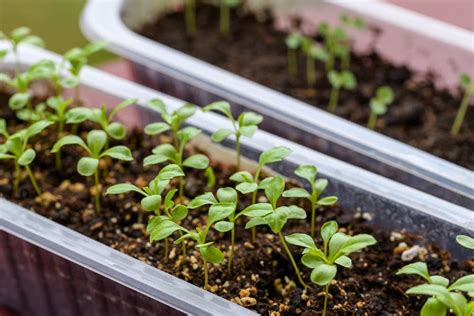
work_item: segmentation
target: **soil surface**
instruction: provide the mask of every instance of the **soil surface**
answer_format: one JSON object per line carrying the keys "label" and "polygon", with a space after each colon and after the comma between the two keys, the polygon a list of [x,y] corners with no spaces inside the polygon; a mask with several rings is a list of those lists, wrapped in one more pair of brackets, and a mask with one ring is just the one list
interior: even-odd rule
{"label": "soil surface", "polygon": [[[461,101],[461,95],[454,96],[447,91],[435,89],[433,82],[433,75],[429,74],[422,78],[405,67],[393,65],[373,51],[366,55],[351,55],[351,70],[357,78],[358,86],[354,91],[342,90],[335,114],[362,125],[366,126],[370,112],[369,101],[379,86],[388,85],[395,91],[395,99],[387,114],[379,118],[376,128],[377,131],[474,171],[474,109],[470,107],[459,135],[455,137],[450,135],[450,129]],[[306,81],[305,58],[301,53],[298,57],[298,76],[294,81],[289,78],[287,64],[287,49],[285,43],[287,33],[275,29],[273,15],[269,12],[257,16],[241,9],[232,13],[232,33],[226,37],[219,33],[219,11],[215,6],[201,5],[197,9],[197,31],[194,36],[186,35],[183,14],[179,12],[173,12],[143,27],[140,31],[142,35],[281,92],[323,109],[327,106],[331,87],[326,77],[323,63],[316,62],[317,82],[315,89],[309,89]]]}
{"label": "soil surface", "polygon": [[[150,243],[146,228],[147,220],[151,215],[142,211],[140,205],[140,196],[133,194],[102,196],[102,214],[96,214],[92,203],[95,192],[92,179],[80,176],[76,171],[77,160],[85,153],[76,146],[65,146],[62,155],[63,171],[59,172],[55,168],[53,156],[49,151],[55,141],[55,131],[51,128],[31,140],[38,154],[31,167],[43,191],[42,200],[37,198],[26,174],[23,174],[18,197],[12,193],[13,162],[3,161],[0,165],[0,195],[44,216],[140,260],[199,286],[203,286],[202,261],[192,242],[187,242],[188,256],[181,256],[181,246],[172,246],[168,258],[164,258],[164,242]],[[357,211],[357,204],[348,210],[337,206],[318,209],[318,227],[327,220],[337,220],[343,232],[350,234],[370,233],[378,240],[377,244],[351,256],[354,266],[350,269],[340,268],[336,279],[330,287],[329,313],[340,315],[417,315],[425,298],[404,295],[406,289],[422,282],[419,277],[395,276],[396,271],[407,263],[422,260],[426,261],[432,274],[441,274],[453,280],[474,270],[474,262],[459,263],[449,260],[449,254],[433,246],[425,247],[410,261],[402,261],[401,254],[412,246],[424,244],[421,237],[402,232],[392,232],[377,230],[370,222],[370,217]],[[257,243],[251,243],[249,233],[239,224],[236,234],[236,247],[232,275],[227,274],[227,261],[220,265],[212,265],[210,269],[210,291],[265,315],[319,315],[322,308],[323,300],[321,288],[314,286],[309,290],[305,290],[296,282],[292,267],[277,237],[262,227],[257,228]],[[107,176],[100,176],[105,188],[117,183],[130,182],[142,187],[156,176],[160,166],[144,168],[141,162],[157,144],[171,141],[170,136],[152,137],[144,135],[141,131],[133,130],[124,142],[132,151],[135,160],[129,164],[113,160]],[[204,192],[206,181],[201,171],[184,170],[187,174],[185,191],[186,199],[190,199]],[[234,171],[234,166],[212,161],[217,177],[217,187],[235,185],[227,179]],[[182,224],[189,229],[203,223],[206,213],[204,209],[192,210]],[[6,108],[6,96],[0,95],[2,117],[6,117],[10,132],[23,127]],[[284,234],[299,232],[309,233],[309,222],[304,220],[291,220],[284,228]],[[229,245],[229,234],[212,233],[209,239],[215,239],[217,245],[226,253]],[[295,203],[308,210],[310,206],[301,200],[282,200],[283,204]],[[80,126],[81,136],[85,137],[86,132],[92,128],[99,128],[91,123]],[[241,196],[239,210],[249,203],[249,197]],[[300,264],[305,280],[309,282],[309,270]],[[294,256],[299,260],[301,248],[291,247]],[[196,148],[188,147],[187,154],[194,152]],[[299,184],[291,182],[290,187]]]}

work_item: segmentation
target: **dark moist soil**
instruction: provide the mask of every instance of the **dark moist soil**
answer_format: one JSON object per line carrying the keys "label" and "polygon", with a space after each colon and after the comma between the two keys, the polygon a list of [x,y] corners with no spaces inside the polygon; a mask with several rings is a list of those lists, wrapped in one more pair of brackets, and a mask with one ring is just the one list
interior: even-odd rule
{"label": "dark moist soil", "polygon": [[[325,109],[328,102],[331,87],[326,78],[323,64],[318,62],[317,69],[318,80],[315,90],[307,88],[304,56],[299,55],[298,78],[292,82],[289,77],[287,67],[287,51],[285,43],[286,33],[275,29],[273,16],[269,11],[257,17],[253,14],[239,10],[232,15],[232,33],[226,38],[219,33],[219,11],[215,6],[201,5],[197,9],[197,31],[193,37],[186,34],[182,12],[171,13],[145,26],[140,30],[140,34],[176,49],[313,105]],[[342,91],[336,114],[359,124],[366,126],[370,110],[368,104],[377,86],[386,85],[392,87],[396,94],[395,100],[386,115],[380,118],[376,128],[379,132],[470,169],[474,169],[474,112],[471,107],[468,111],[462,129],[458,136],[452,137],[449,132],[461,100],[460,96],[452,96],[448,91],[436,89],[433,84],[433,75],[415,79],[415,74],[405,67],[396,66],[388,62],[375,52],[365,55],[352,55],[351,71],[356,75],[359,84],[355,91]]]}
{"label": "dark moist soil", "polygon": [[[0,164],[0,196],[15,202],[44,216],[120,251],[196,285],[203,286],[202,262],[198,253],[193,247],[193,242],[187,241],[188,253],[186,257],[181,256],[181,246],[172,247],[168,258],[164,258],[163,242],[149,244],[146,229],[147,220],[150,215],[141,211],[139,195],[102,196],[102,214],[96,215],[92,202],[93,183],[91,178],[85,178],[75,173],[76,164],[83,152],[76,147],[65,146],[62,157],[64,169],[60,173],[55,169],[54,159],[49,151],[55,141],[54,129],[50,129],[30,141],[38,153],[32,169],[44,193],[42,202],[37,198],[26,174],[23,174],[19,196],[13,196],[12,190],[13,176],[13,165],[7,161]],[[399,268],[408,263],[401,260],[401,252],[410,247],[423,244],[422,238],[407,233],[382,231],[373,228],[366,213],[362,215],[355,204],[350,210],[339,207],[321,208],[318,212],[318,230],[321,223],[330,220],[337,220],[343,232],[350,234],[371,233],[379,243],[361,252],[351,255],[354,265],[352,269],[339,269],[337,280],[330,287],[329,310],[331,314],[344,315],[417,315],[425,298],[409,297],[404,294],[405,290],[421,281],[418,277],[399,277],[394,274]],[[257,228],[257,242],[249,243],[249,233],[239,224],[236,235],[236,249],[232,275],[227,274],[227,262],[210,268],[210,291],[265,315],[319,315],[322,307],[323,298],[320,287],[315,286],[306,292],[296,283],[292,267],[278,239],[264,228]],[[143,169],[142,161],[158,143],[172,140],[167,136],[152,138],[135,129],[124,142],[132,151],[135,160],[130,163],[113,162],[107,177],[102,179],[106,186],[127,181],[143,187],[157,174],[159,166]],[[474,270],[474,261],[461,264],[450,261],[449,254],[433,246],[429,246],[412,261],[425,260],[433,274],[441,274],[453,280]],[[202,193],[207,183],[201,171],[187,170],[185,195],[190,199]],[[217,187],[232,186],[228,178],[234,171],[234,166],[212,161],[212,165],[216,172]],[[22,126],[6,108],[7,97],[0,94],[1,116],[7,118],[10,131],[17,130]],[[206,210],[192,210],[182,224],[188,228],[204,223]],[[302,232],[309,233],[308,221],[294,220],[285,225],[284,233]],[[213,233],[209,238],[215,238],[217,245],[224,251],[228,250],[229,236]],[[249,203],[249,198],[242,195],[240,209]],[[97,126],[81,126],[82,137],[89,130]],[[301,266],[305,279],[308,283],[310,270]],[[292,200],[303,208],[309,209],[307,204],[299,200]],[[298,260],[301,248],[291,247]],[[196,148],[188,148],[188,153],[194,152]]]}

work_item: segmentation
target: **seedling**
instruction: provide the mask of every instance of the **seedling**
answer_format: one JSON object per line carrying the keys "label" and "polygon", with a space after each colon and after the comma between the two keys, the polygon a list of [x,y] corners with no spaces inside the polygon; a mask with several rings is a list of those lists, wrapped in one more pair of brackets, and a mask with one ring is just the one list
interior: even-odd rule
{"label": "seedling", "polygon": [[78,161],[77,168],[78,173],[83,176],[94,176],[95,186],[95,209],[99,215],[101,211],[100,202],[101,187],[99,181],[99,174],[98,172],[100,160],[109,157],[119,160],[126,161],[132,161],[133,159],[130,149],[122,145],[112,147],[108,149],[105,149],[106,143],[108,142],[107,135],[103,130],[91,130],[87,136],[87,142],[85,142],[79,137],[75,135],[68,135],[63,137],[58,141],[56,142],[51,151],[53,153],[59,152],[64,145],[78,145],[86,151],[87,156],[82,158]]}
{"label": "seedling", "polygon": [[451,135],[456,136],[459,132],[463,123],[468,107],[469,99],[474,93],[474,83],[471,79],[470,76],[463,72],[459,77],[460,85],[465,91],[459,108],[452,126],[451,131]]}
{"label": "seedling", "polygon": [[474,311],[474,300],[468,303],[466,298],[461,292],[466,292],[471,298],[474,297],[474,274],[464,276],[455,281],[450,286],[447,278],[437,275],[430,275],[426,263],[422,262],[417,262],[405,266],[398,271],[397,275],[407,274],[418,275],[425,279],[427,283],[415,286],[406,291],[407,294],[422,295],[430,296],[424,304],[420,313],[421,316],[445,316],[450,308],[456,316],[471,316]]}
{"label": "seedling", "polygon": [[[30,28],[26,27],[20,27],[11,31],[8,36],[0,31],[0,40],[7,40],[10,42],[15,58],[15,67],[17,76],[20,72],[20,62],[18,54],[18,47],[22,44],[28,44],[33,45],[39,47],[44,47],[45,45],[43,40],[38,36],[31,34]],[[3,51],[2,55],[7,55]]]}
{"label": "seedling", "polygon": [[301,47],[303,39],[303,37],[300,33],[296,32],[291,32],[286,38],[286,44],[288,51],[288,68],[289,74],[291,79],[295,79],[297,75],[297,50]]}
{"label": "seedling", "polygon": [[[229,179],[238,183],[236,189],[243,194],[247,194],[252,193],[252,200],[251,205],[256,204],[257,192],[259,188],[260,180],[260,175],[264,166],[272,163],[281,161],[287,157],[291,153],[291,149],[281,146],[275,147],[261,153],[259,157],[259,163],[255,172],[255,174],[253,177],[248,171],[241,171],[234,174]],[[252,242],[255,242],[256,236],[256,232],[254,226],[252,229]]]}
{"label": "seedling", "polygon": [[268,178],[260,183],[260,187],[264,189],[265,195],[270,203],[257,203],[249,206],[243,210],[243,214],[251,218],[247,223],[245,227],[246,229],[261,225],[268,225],[272,232],[278,235],[279,239],[285,250],[292,264],[299,282],[302,286],[307,287],[301,276],[299,269],[292,254],[291,253],[281,231],[289,219],[306,219],[306,212],[301,208],[294,205],[286,206],[277,206],[278,201],[284,191],[285,183],[284,179],[280,176],[276,176],[274,177]]}
{"label": "seedling", "polygon": [[[223,233],[231,231],[231,241],[228,265],[228,272],[230,275],[234,251],[235,239],[235,221],[244,213],[242,212],[236,214],[238,200],[237,191],[232,188],[226,187],[228,188],[220,188],[217,192],[217,200],[211,192],[208,192],[195,198],[188,206],[191,210],[206,205],[210,205],[209,213],[222,213],[228,215],[221,220],[216,222],[215,221],[214,229]],[[224,220],[227,217],[228,221]]]}
{"label": "seedling", "polygon": [[[162,200],[163,201],[162,195],[172,179],[176,177],[182,177],[184,174],[180,167],[175,164],[170,164],[161,169],[157,176],[146,186],[142,188],[140,188],[130,183],[115,184],[107,189],[106,194],[121,194],[131,192],[136,192],[144,196],[141,200],[141,205],[144,210],[148,212],[153,212],[155,215],[149,222],[147,230],[153,235],[156,227],[156,221],[160,221]],[[173,189],[166,194],[164,201],[164,216],[174,222],[177,223],[187,216],[187,208],[181,204],[175,205],[173,201],[173,198],[177,190]],[[165,237],[165,258],[168,258],[168,241]],[[183,242],[183,255],[186,254],[185,244]]]}
{"label": "seedling", "polygon": [[[94,122],[99,124],[104,131],[114,140],[122,140],[126,137],[127,131],[123,123],[119,122],[113,121],[116,116],[118,112],[124,109],[129,106],[136,104],[137,99],[127,99],[115,106],[111,112],[108,115],[106,106],[102,105],[100,108],[96,108],[90,109],[90,114],[89,119]],[[86,114],[87,108],[80,108],[84,110],[83,114]]]}
{"label": "seedling", "polygon": [[456,241],[462,246],[468,249],[474,250],[474,238],[464,235],[459,235],[456,237]]}
{"label": "seedling", "polygon": [[309,87],[313,87],[316,83],[315,60],[326,61],[329,57],[326,49],[318,46],[315,43],[310,37],[304,37],[302,41],[302,49],[306,57],[306,66],[307,82]]}
{"label": "seedling", "polygon": [[284,192],[283,193],[283,197],[290,197],[305,198],[309,200],[311,204],[311,230],[310,228],[311,237],[314,238],[315,222],[315,217],[316,209],[318,205],[330,206],[336,203],[338,199],[336,196],[332,196],[326,197],[319,199],[320,195],[326,188],[328,184],[328,179],[316,179],[317,171],[317,167],[310,165],[304,165],[298,167],[295,171],[296,175],[306,180],[310,183],[311,191],[312,192],[308,192],[305,188],[292,188]]}
{"label": "seedling", "polygon": [[231,135],[235,135],[236,141],[236,167],[239,171],[241,162],[241,149],[240,138],[243,136],[250,138],[254,135],[263,119],[263,117],[253,112],[242,112],[236,121],[233,114],[231,111],[230,104],[224,101],[218,101],[208,105],[203,108],[203,112],[214,111],[220,112],[228,117],[232,124],[233,129],[223,128],[218,130],[212,134],[211,139],[215,142],[221,142]]}
{"label": "seedling", "polygon": [[45,70],[45,74],[44,76],[50,80],[55,90],[56,96],[61,96],[63,89],[74,88],[79,85],[79,78],[75,76],[64,76],[63,71],[65,64],[65,59],[60,63],[58,64],[50,60],[46,60],[42,61],[43,66]]}
{"label": "seedling", "polygon": [[386,86],[382,86],[376,90],[376,94],[370,101],[370,107],[371,111],[368,122],[367,127],[373,130],[376,125],[378,115],[384,115],[387,111],[389,105],[393,102],[394,98],[394,92],[390,87]]}
{"label": "seedling", "polygon": [[[109,43],[105,41],[97,41],[95,42],[89,43],[83,48],[73,48],[66,52],[63,57],[69,64],[67,69],[72,77],[79,78],[83,67],[88,63],[88,58],[92,55],[104,49]],[[80,85],[76,85],[74,98],[77,103],[80,99]]]}
{"label": "seedling", "polygon": [[184,2],[185,20],[186,30],[188,34],[194,34],[196,31],[196,1],[194,0],[185,0]]}
{"label": "seedling", "polygon": [[212,167],[210,166],[208,166],[205,171],[204,175],[207,179],[206,189],[210,191],[212,191],[214,188],[216,183],[216,179],[214,171]]}
{"label": "seedling", "polygon": [[301,261],[305,266],[312,269],[310,278],[313,283],[325,287],[325,294],[323,310],[323,315],[326,315],[329,292],[329,286],[332,280],[336,277],[338,265],[347,268],[352,267],[352,262],[349,256],[352,253],[367,247],[373,245],[377,242],[373,236],[366,234],[360,234],[352,236],[347,235],[338,231],[338,225],[336,221],[330,221],[323,224],[321,228],[321,235],[323,242],[322,250],[315,245],[313,238],[305,234],[296,233],[285,237],[287,242],[293,245],[299,246],[304,248],[303,254]]}
{"label": "seedling", "polygon": [[356,79],[352,72],[348,71],[337,72],[335,71],[330,71],[328,74],[328,79],[331,84],[332,88],[331,90],[330,97],[327,108],[329,112],[334,112],[337,106],[340,91],[341,87],[343,89],[352,90],[356,87],[357,83]]}
{"label": "seedling", "polygon": [[204,288],[208,288],[208,262],[215,264],[221,263],[224,259],[224,255],[217,247],[213,246],[214,241],[207,241],[208,234],[213,224],[226,218],[229,214],[230,210],[226,208],[214,207],[210,207],[205,228],[197,227],[191,231],[183,227],[164,216],[159,217],[153,222],[153,226],[148,228],[152,232],[150,236],[151,241],[164,239],[170,236],[176,231],[180,231],[185,234],[174,242],[178,245],[186,239],[193,239],[196,243],[195,247],[198,248],[203,260],[204,280]]}
{"label": "seedling", "polygon": [[[340,20],[344,26],[348,28],[352,28],[360,31],[361,30],[365,29],[367,25],[366,24],[365,20],[362,18],[357,16],[351,17],[347,15],[343,14],[342,16],[341,14]],[[348,45],[343,45],[339,46],[342,47],[345,52],[344,51],[341,55],[341,50],[338,54],[342,61],[342,67],[344,70],[348,70],[350,68],[351,58],[349,43],[346,40],[347,44]]]}
{"label": "seedling", "polygon": [[241,1],[239,0],[220,0],[220,32],[224,35],[228,35],[230,31],[230,12],[232,8],[235,8],[240,5]]}
{"label": "seedling", "polygon": [[27,172],[33,187],[39,197],[41,196],[42,192],[31,170],[30,166],[36,156],[36,151],[32,148],[28,148],[28,142],[30,138],[41,133],[45,129],[52,124],[52,122],[46,121],[40,121],[33,124],[27,128],[11,135],[7,132],[6,122],[4,119],[0,119],[0,134],[4,136],[5,140],[5,143],[0,145],[0,160],[7,160],[11,159],[14,161],[15,169],[15,178],[13,188],[14,194],[18,194],[18,191],[21,174],[21,167],[24,167]]}
{"label": "seedling", "polygon": [[330,27],[325,21],[319,25],[319,34],[323,37],[327,54],[327,58],[325,62],[326,71],[329,72],[334,69],[334,61],[337,53],[340,57],[342,51],[339,47],[344,46],[347,41],[347,34],[342,28],[338,27]]}

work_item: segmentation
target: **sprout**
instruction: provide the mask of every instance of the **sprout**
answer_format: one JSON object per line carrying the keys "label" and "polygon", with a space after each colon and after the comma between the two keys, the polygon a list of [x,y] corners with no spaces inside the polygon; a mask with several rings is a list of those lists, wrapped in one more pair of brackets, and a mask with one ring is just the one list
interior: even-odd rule
{"label": "sprout", "polygon": [[103,130],[91,130],[87,136],[87,142],[84,142],[80,137],[73,135],[65,136],[55,143],[51,152],[54,153],[59,152],[64,145],[78,145],[84,149],[87,153],[87,156],[80,159],[77,165],[77,170],[80,175],[85,176],[94,176],[95,186],[95,205],[96,211],[99,215],[101,211],[100,204],[100,196],[101,192],[98,169],[99,169],[100,160],[109,157],[119,160],[126,161],[132,161],[133,159],[130,149],[122,145],[112,147],[108,149],[105,149],[106,143],[108,142],[107,135]]}
{"label": "sprout", "polygon": [[[130,183],[115,184],[107,189],[106,194],[121,194],[131,192],[137,192],[144,196],[141,201],[141,205],[144,210],[148,212],[154,212],[155,216],[150,220],[147,229],[151,235],[152,242],[157,232],[156,233],[157,222],[161,221],[161,216],[162,194],[173,178],[185,176],[180,167],[175,164],[170,164],[161,169],[157,176],[146,186],[142,188],[140,188]],[[187,216],[187,208],[181,204],[175,205],[172,200],[177,190],[173,189],[166,194],[164,201],[164,211],[165,217],[176,223],[177,223]],[[165,237],[165,258],[168,258],[168,241]],[[185,244],[183,242],[183,255],[186,254]]]}
{"label": "sprout", "polygon": [[189,34],[194,34],[196,30],[196,1],[194,0],[184,0],[184,6],[185,12],[184,13],[185,18],[186,32]]}
{"label": "sprout", "polygon": [[319,34],[323,37],[326,51],[327,51],[327,57],[325,61],[326,71],[329,72],[334,69],[334,60],[336,55],[341,58],[344,54],[349,55],[343,51],[340,47],[346,45],[347,39],[347,34],[342,28],[338,27],[331,28],[325,21],[319,25]]}
{"label": "sprout", "polygon": [[215,186],[216,182],[216,179],[214,171],[212,167],[210,166],[208,166],[205,171],[204,175],[207,179],[206,189],[209,190],[213,190]]}
{"label": "sprout", "polygon": [[62,75],[64,64],[64,59],[59,65],[53,61],[49,60],[43,60],[38,63],[36,67],[40,66],[43,79],[44,78],[48,78],[51,82],[56,92],[56,96],[61,96],[63,89],[69,88],[73,88],[79,85],[79,78],[75,76],[70,76],[66,77]]}
{"label": "sprout", "polygon": [[370,101],[370,107],[371,111],[368,122],[367,127],[373,130],[376,125],[378,115],[383,115],[388,111],[388,106],[393,102],[394,98],[394,92],[390,87],[386,86],[382,86],[376,90],[376,94]]}
{"label": "sprout", "polygon": [[451,129],[451,135],[456,136],[459,132],[463,123],[468,107],[469,99],[474,93],[474,82],[472,82],[470,77],[466,73],[462,73],[459,77],[460,85],[465,91],[464,95],[457,113]]}
{"label": "sprout", "polygon": [[316,84],[316,80],[315,65],[314,60],[327,61],[328,57],[328,54],[325,48],[320,47],[315,44],[313,40],[309,37],[304,37],[302,41],[302,47],[303,51],[306,56],[306,66],[307,80],[308,86],[312,87]]}
{"label": "sprout", "polygon": [[328,183],[327,179],[316,179],[317,171],[317,167],[310,165],[304,165],[299,167],[295,170],[295,174],[300,177],[307,180],[310,184],[311,192],[309,192],[303,188],[293,188],[284,192],[283,193],[283,197],[291,197],[304,198],[308,199],[311,203],[311,227],[310,232],[312,237],[314,238],[315,222],[315,213],[317,205],[326,205],[326,206],[335,204],[337,202],[338,198],[334,196],[331,196],[319,199],[320,194],[326,189]]}
{"label": "sprout", "polygon": [[474,238],[464,235],[459,235],[456,237],[456,241],[462,246],[468,249],[474,250]]}
{"label": "sprout", "polygon": [[236,121],[230,107],[230,103],[223,101],[218,101],[208,105],[203,108],[204,112],[212,111],[217,111],[222,113],[230,119],[234,130],[223,128],[218,130],[212,134],[211,139],[215,142],[221,142],[231,135],[235,135],[236,139],[236,158],[237,156],[236,167],[239,171],[241,162],[240,137],[243,136],[250,138],[254,135],[258,128],[258,124],[262,123],[263,117],[253,112],[245,112],[241,113]]}
{"label": "sprout", "polygon": [[[9,41],[12,47],[13,52],[15,57],[15,67],[17,76],[20,72],[20,62],[18,54],[18,46],[21,44],[28,44],[33,45],[39,47],[44,47],[45,45],[43,40],[38,36],[31,34],[31,29],[27,27],[20,27],[15,29],[10,32],[9,36],[0,31],[0,40],[4,39]],[[7,52],[3,51],[0,54],[0,55],[5,56]]]}
{"label": "sprout", "polygon": [[4,136],[6,142],[0,145],[0,160],[7,160],[11,159],[14,160],[15,170],[15,178],[13,188],[14,195],[18,193],[18,190],[21,173],[21,167],[24,167],[27,172],[33,187],[39,197],[42,193],[41,190],[35,179],[30,167],[30,165],[36,157],[36,153],[34,149],[30,148],[27,148],[29,139],[34,136],[39,134],[45,129],[52,124],[52,122],[44,121],[40,121],[33,124],[27,128],[12,135],[8,133],[5,120],[0,118],[0,134]]}
{"label": "sprout", "polygon": [[[252,193],[252,198],[251,205],[256,204],[257,192],[259,188],[260,179],[260,175],[264,166],[272,163],[281,161],[287,157],[291,153],[291,149],[281,146],[278,147],[275,147],[261,153],[259,159],[259,163],[255,172],[255,174],[253,177],[248,171],[243,171],[237,172],[230,177],[230,180],[234,181],[238,183],[236,189],[243,194]],[[256,233],[255,228],[252,228],[252,242],[255,242],[256,237]]]}
{"label": "sprout", "polygon": [[320,286],[325,286],[325,295],[323,311],[323,315],[326,315],[329,292],[329,286],[332,280],[336,277],[338,265],[347,268],[352,267],[352,261],[348,256],[352,253],[375,244],[376,240],[373,236],[366,234],[360,234],[351,236],[338,232],[338,225],[336,221],[330,221],[323,224],[321,228],[321,235],[323,242],[323,248],[321,249],[316,246],[312,237],[305,234],[296,233],[285,237],[286,241],[291,244],[305,248],[301,260],[304,265],[312,269],[311,276],[311,281]]}
{"label": "sprout", "polygon": [[31,96],[28,91],[30,86],[33,81],[39,79],[48,77],[50,64],[43,61],[41,61],[30,66],[30,67],[26,72],[17,74],[15,78],[11,78],[7,75],[2,73],[0,75],[0,82],[3,82],[17,91],[14,95],[10,97],[9,102],[9,106],[12,110],[17,111],[26,107],[30,110],[34,110],[31,103]]}
{"label": "sprout", "polygon": [[240,5],[241,1],[239,0],[220,0],[220,32],[224,35],[228,35],[230,30],[230,12],[231,8],[234,8]]}
{"label": "sprout", "polygon": [[302,286],[307,287],[300,274],[299,269],[286,243],[281,231],[289,219],[306,219],[306,212],[301,208],[294,205],[277,207],[278,201],[284,191],[285,183],[284,179],[280,176],[277,176],[266,179],[260,183],[260,187],[264,189],[266,197],[270,203],[260,203],[252,204],[242,211],[243,214],[251,218],[247,223],[245,227],[246,229],[261,225],[268,225],[271,230],[274,234],[277,234],[292,264],[299,282]]}
{"label": "sprout", "polygon": [[[95,42],[89,43],[83,48],[73,48],[66,52],[63,56],[64,60],[69,64],[67,69],[72,77],[79,78],[83,67],[88,63],[88,59],[91,55],[100,51],[104,49],[109,43],[105,41],[97,41]],[[76,84],[75,89],[75,94],[74,98],[77,103],[80,99],[80,86]]]}
{"label": "sprout", "polygon": [[332,88],[330,95],[330,97],[327,108],[329,112],[334,112],[336,107],[338,103],[339,93],[341,88],[349,90],[353,90],[356,87],[357,83],[356,79],[352,72],[348,71],[337,72],[335,71],[330,71],[328,74],[328,79],[331,84]]}
{"label": "sprout", "polygon": [[288,51],[288,68],[289,74],[291,79],[295,79],[297,74],[297,52],[298,48],[302,45],[303,37],[300,33],[296,32],[291,32],[286,38],[286,44]]}
{"label": "sprout", "polygon": [[474,311],[474,306],[473,301],[467,304],[467,298],[460,292],[467,292],[469,297],[474,297],[474,274],[463,276],[450,285],[447,278],[437,275],[430,276],[426,263],[422,262],[416,262],[405,266],[398,271],[396,275],[408,274],[422,276],[428,283],[415,286],[406,291],[407,294],[422,295],[430,296],[424,304],[420,313],[421,316],[429,316],[446,315],[450,308],[456,316],[471,316]]}
{"label": "sprout", "polygon": [[[366,28],[366,21],[362,18],[357,16],[351,17],[344,14],[340,16],[340,20],[344,26],[348,28],[352,28],[358,30],[362,30]],[[350,68],[351,59],[350,48],[347,40],[344,42],[348,44],[344,45],[339,45],[336,49],[336,55],[341,58],[342,62],[342,69],[347,70]]]}
{"label": "sprout", "polygon": [[[118,112],[124,109],[129,106],[136,104],[137,99],[126,99],[113,108],[108,115],[107,110],[105,105],[102,105],[100,108],[90,109],[91,112],[89,118],[92,121],[99,124],[104,131],[114,140],[122,140],[126,137],[127,131],[123,123],[119,122],[113,121]],[[78,115],[85,114],[86,113],[75,113],[75,115],[80,114]],[[88,108],[82,108],[84,112]]]}

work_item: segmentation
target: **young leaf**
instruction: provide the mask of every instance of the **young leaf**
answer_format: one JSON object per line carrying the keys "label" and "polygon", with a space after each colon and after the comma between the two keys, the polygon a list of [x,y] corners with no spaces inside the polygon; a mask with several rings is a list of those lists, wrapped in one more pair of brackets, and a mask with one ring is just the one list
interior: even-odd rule
{"label": "young leaf", "polygon": [[474,238],[464,235],[459,235],[456,237],[456,241],[462,246],[466,248],[474,250]]}
{"label": "young leaf", "polygon": [[182,177],[184,176],[184,172],[182,170],[178,165],[174,164],[170,164],[161,169],[157,177],[160,181],[163,180],[169,180],[176,177]]}
{"label": "young leaf", "polygon": [[94,158],[88,157],[82,157],[79,161],[77,166],[77,170],[80,175],[85,176],[90,176],[94,174],[97,170],[98,168],[99,160]]}
{"label": "young leaf", "polygon": [[313,239],[308,235],[299,233],[295,233],[284,237],[286,238],[284,239],[289,243],[293,245],[300,246],[306,248],[315,249],[317,248],[315,244]]}
{"label": "young leaf", "polygon": [[152,123],[147,125],[144,130],[147,135],[157,135],[169,130],[171,128],[170,127],[167,123],[163,122],[158,122],[156,123]]}
{"label": "young leaf", "polygon": [[283,197],[304,198],[308,198],[311,196],[309,192],[302,188],[292,188],[283,192]]}
{"label": "young leaf", "polygon": [[18,159],[18,164],[22,166],[26,166],[30,164],[34,160],[36,156],[36,152],[32,149],[27,149],[27,150],[23,152],[23,153]]}
{"label": "young leaf", "polygon": [[331,265],[323,263],[322,263],[313,269],[313,270],[310,277],[312,282],[318,285],[323,286],[324,286],[332,281],[336,275],[337,271],[337,267],[335,265]]}
{"label": "young leaf", "polygon": [[338,225],[336,221],[328,221],[323,224],[321,228],[321,235],[323,240],[325,244],[327,244],[333,236],[337,233],[338,229]]}
{"label": "young leaf", "polygon": [[131,192],[131,191],[139,193],[143,195],[146,195],[145,192],[136,186],[132,184],[128,183],[124,183],[120,184],[117,184],[112,186],[107,189],[106,194],[120,194],[124,193]]}
{"label": "young leaf", "polygon": [[338,200],[338,198],[334,196],[329,196],[331,197],[326,197],[319,200],[318,200],[317,204],[319,205],[323,205],[327,206],[334,205]]}
{"label": "young leaf", "polygon": [[300,177],[306,180],[310,183],[314,183],[316,178],[317,173],[317,169],[315,166],[311,165],[301,165],[303,166],[300,166],[295,170],[295,174]]}
{"label": "young leaf", "polygon": [[285,158],[292,152],[289,148],[281,146],[278,146],[265,151],[260,155],[259,160],[259,165],[265,165],[283,160]]}
{"label": "young leaf", "polygon": [[199,249],[201,254],[205,260],[211,263],[216,264],[221,263],[224,259],[224,254],[217,248],[213,246],[210,246],[206,247],[200,247]]}
{"label": "young leaf", "polygon": [[234,223],[232,222],[224,221],[220,221],[215,224],[215,229],[220,232],[224,233],[230,231],[234,228]]}
{"label": "young leaf", "polygon": [[115,146],[110,148],[101,154],[100,157],[108,156],[119,160],[128,161],[132,161],[133,159],[131,152],[129,148],[125,146],[119,145],[120,146]]}
{"label": "young leaf", "polygon": [[197,169],[205,169],[207,168],[209,164],[209,160],[207,156],[201,154],[197,154],[189,157],[183,162],[183,166],[192,168]]}
{"label": "young leaf", "polygon": [[230,108],[230,104],[228,102],[222,101],[216,101],[218,102],[214,102],[204,107],[203,110],[205,112],[212,111],[212,110],[220,112],[227,116],[229,119],[233,120],[233,116]]}
{"label": "young leaf", "polygon": [[222,128],[213,133],[211,137],[212,141],[217,142],[221,142],[227,138],[230,135],[234,133],[232,130],[226,128]]}
{"label": "young leaf", "polygon": [[152,212],[158,210],[160,210],[159,209],[161,205],[161,196],[159,195],[151,195],[146,197],[141,200],[141,204],[142,208],[146,211]]}
{"label": "young leaf", "polygon": [[176,231],[180,230],[181,228],[179,225],[170,220],[162,220],[150,233],[150,241],[160,240],[164,239],[168,237]]}
{"label": "young leaf", "polygon": [[86,144],[84,142],[80,137],[73,135],[69,135],[62,138],[58,141],[57,141],[50,152],[55,153],[59,151],[63,146],[68,145],[78,145],[85,149],[89,154],[91,152],[90,151]]}
{"label": "young leaf", "polygon": [[410,264],[406,265],[400,269],[399,270],[396,274],[398,275],[405,274],[414,274],[418,275],[422,277],[426,280],[431,283],[431,279],[426,263],[422,262],[417,262]]}
{"label": "young leaf", "polygon": [[188,207],[191,209],[193,209],[198,208],[205,205],[210,205],[218,203],[214,196],[211,192],[207,192],[195,198],[189,203]]}

